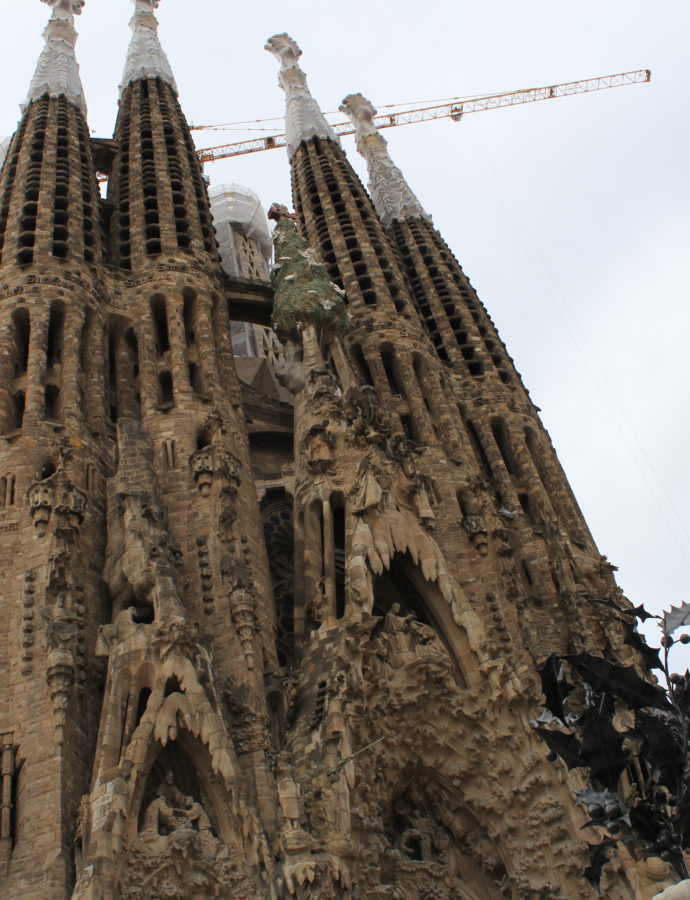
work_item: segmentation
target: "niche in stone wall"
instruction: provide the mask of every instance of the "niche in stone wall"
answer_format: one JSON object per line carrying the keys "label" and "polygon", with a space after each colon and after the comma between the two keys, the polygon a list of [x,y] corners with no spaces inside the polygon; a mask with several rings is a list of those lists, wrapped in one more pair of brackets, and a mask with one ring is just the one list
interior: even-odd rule
{"label": "niche in stone wall", "polygon": [[397,635],[392,639],[420,659],[443,666],[446,660],[451,664],[454,678],[459,686],[466,687],[463,660],[468,659],[470,651],[465,634],[454,620],[449,606],[436,584],[426,580],[421,570],[408,554],[396,553],[392,558],[389,568],[375,578],[372,615],[382,617],[374,635],[387,631]]}
{"label": "niche in stone wall", "polygon": [[255,896],[248,883],[243,862],[242,831],[231,810],[234,805],[222,778],[213,775],[209,754],[205,747],[183,729],[177,739],[165,745],[151,745],[148,755],[149,765],[139,776],[134,792],[127,829],[128,858],[123,860],[118,895],[122,900],[140,900],[144,897],[195,897]]}
{"label": "niche in stone wall", "polygon": [[400,896],[439,897],[451,896],[460,900],[500,900],[511,895],[507,871],[497,847],[471,813],[448,792],[445,785],[440,787],[433,775],[422,770],[407,773],[402,786],[394,792],[392,800],[383,813],[383,828],[387,844],[378,860],[383,878],[402,892]]}

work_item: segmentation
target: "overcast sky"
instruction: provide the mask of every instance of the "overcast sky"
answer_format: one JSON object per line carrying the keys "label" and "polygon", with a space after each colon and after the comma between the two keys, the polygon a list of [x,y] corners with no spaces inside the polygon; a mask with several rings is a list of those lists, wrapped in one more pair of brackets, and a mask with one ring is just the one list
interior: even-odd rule
{"label": "overcast sky", "polygon": [[[685,92],[690,84],[690,4],[681,0],[462,0],[313,2],[309,0],[246,2],[227,0],[165,0],[158,11],[162,38],[178,81],[183,107],[191,123],[225,123],[283,115],[276,61],[261,48],[269,35],[287,30],[301,46],[311,89],[325,111],[336,110],[345,94],[359,90],[379,105],[519,89],[650,67],[652,83],[468,116],[458,125],[447,120],[386,131],[392,155],[476,286],[537,404],[601,551],[619,566],[619,582],[631,600],[655,610],[690,598],[690,516],[688,344],[690,276],[690,129]],[[78,52],[94,135],[111,135],[133,4],[127,0],[89,0],[80,19]],[[42,44],[41,31],[50,11],[37,0],[0,0],[6,16],[2,33],[0,133],[12,133]],[[235,182],[254,188],[267,208],[272,201],[290,202],[289,171],[284,150],[224,160],[206,167],[212,183]],[[195,132],[199,147],[242,139],[246,133]],[[361,175],[364,170],[351,138],[343,139],[349,158]]]}

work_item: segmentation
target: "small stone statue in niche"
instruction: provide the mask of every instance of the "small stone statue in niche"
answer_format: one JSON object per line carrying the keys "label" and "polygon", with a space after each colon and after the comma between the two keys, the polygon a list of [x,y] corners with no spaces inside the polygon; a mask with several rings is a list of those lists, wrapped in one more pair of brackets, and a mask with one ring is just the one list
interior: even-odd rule
{"label": "small stone statue in niche", "polygon": [[155,840],[182,831],[192,831],[211,836],[211,823],[202,805],[189,796],[183,794],[175,785],[173,773],[169,770],[158,788],[156,797],[149,805],[145,813],[142,837],[147,840]]}

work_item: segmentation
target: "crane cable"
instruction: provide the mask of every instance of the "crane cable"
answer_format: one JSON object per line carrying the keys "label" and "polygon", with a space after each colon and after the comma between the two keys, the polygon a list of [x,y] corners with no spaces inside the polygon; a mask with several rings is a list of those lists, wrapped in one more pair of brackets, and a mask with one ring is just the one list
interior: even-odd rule
{"label": "crane cable", "polygon": [[[571,309],[565,294],[539,251],[535,241],[477,135],[473,135],[469,127],[462,132],[467,136],[468,144],[505,213],[522,246],[536,271],[549,300],[557,312],[615,424],[620,432],[631,456],[659,510],[664,521],[685,563],[690,569],[690,558],[670,520],[630,437],[634,440],[655,479],[668,506],[690,544],[690,535],[643,443],[632,424],[623,404],[591,347],[584,331]],[[605,386],[614,402],[606,395]],[[627,426],[629,434],[623,426],[621,418]]]}

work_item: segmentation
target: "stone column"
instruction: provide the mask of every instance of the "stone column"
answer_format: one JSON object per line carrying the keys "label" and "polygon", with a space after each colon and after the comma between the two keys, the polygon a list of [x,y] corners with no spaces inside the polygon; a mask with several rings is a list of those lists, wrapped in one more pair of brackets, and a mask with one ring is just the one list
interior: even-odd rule
{"label": "stone column", "polygon": [[48,308],[46,307],[44,315],[32,317],[32,323],[29,346],[29,355],[27,372],[26,403],[25,421],[31,425],[35,425],[39,419],[44,418],[45,400],[45,378],[48,323]]}
{"label": "stone column", "polygon": [[15,360],[15,342],[12,335],[9,319],[5,326],[0,329],[0,433],[4,434],[12,430],[15,426],[15,420],[13,394],[13,380]]}
{"label": "stone column", "polygon": [[65,422],[70,421],[77,427],[83,422],[84,414],[80,386],[80,343],[85,316],[84,308],[68,306],[63,329],[62,368],[61,390],[62,396],[62,418]]}

